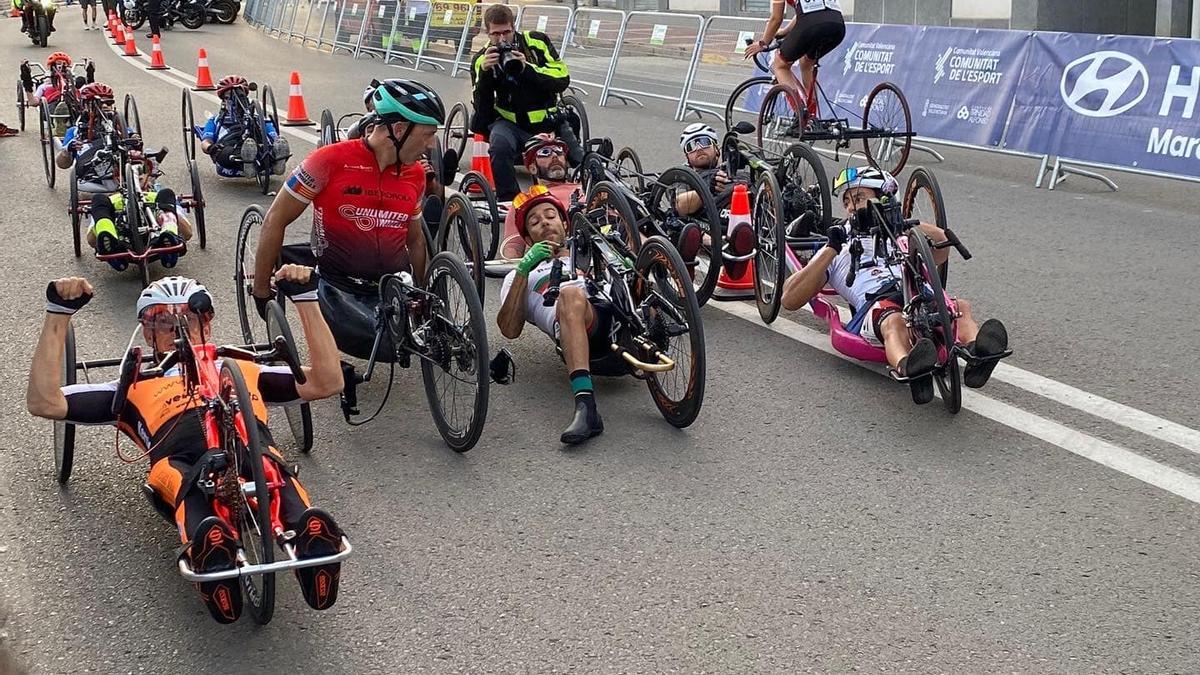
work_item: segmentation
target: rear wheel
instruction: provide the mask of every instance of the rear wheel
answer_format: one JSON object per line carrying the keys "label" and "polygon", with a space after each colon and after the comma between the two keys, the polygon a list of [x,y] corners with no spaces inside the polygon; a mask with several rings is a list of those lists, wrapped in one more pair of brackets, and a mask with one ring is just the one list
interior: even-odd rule
{"label": "rear wheel", "polygon": [[319,141],[318,139],[317,147],[336,143],[338,139],[337,129],[330,109],[323,109],[320,116]]}
{"label": "rear wheel", "polygon": [[912,142],[912,120],[907,100],[898,86],[889,82],[885,82],[876,86],[868,96],[863,113],[863,131],[888,134],[882,138],[865,138],[863,142],[866,156],[870,165],[898,176],[907,162]]}
{"label": "rear wheel", "polygon": [[[295,443],[300,451],[307,454],[311,451],[313,444],[313,427],[310,404],[306,402],[282,407]],[[277,301],[271,301],[268,305],[266,325],[266,334],[269,341],[278,336],[282,336],[292,349],[299,359],[299,346],[295,339],[282,304]]]}
{"label": "rear wheel", "polygon": [[790,86],[783,84],[776,84],[767,91],[760,106],[756,134],[759,148],[781,154],[791,143],[793,139],[798,139],[807,121],[807,112],[800,107],[798,95]]}
{"label": "rear wheel", "polygon": [[[690,265],[684,261],[686,271],[693,284],[700,305],[704,305],[710,298],[716,286],[721,267],[721,255],[724,233],[719,211],[710,190],[701,177],[690,168],[677,167],[668,170],[658,177],[651,186],[647,200],[647,206],[660,226],[671,238],[672,242],[679,242],[681,233],[690,225],[698,227],[702,233],[700,247]],[[680,214],[677,204],[678,197],[687,193],[697,194],[701,202],[697,210],[687,215]]]}
{"label": "rear wheel", "polygon": [[456,151],[460,161],[464,158],[465,148],[470,136],[468,128],[469,112],[466,105],[459,101],[451,109],[447,116],[443,131],[443,147],[448,151],[452,149]]}
{"label": "rear wheel", "polygon": [[[76,429],[74,424],[59,420],[53,422],[54,443],[55,451],[55,474],[57,482],[61,485],[65,485],[69,480],[72,471]],[[66,334],[60,382],[61,386],[68,386],[76,383],[76,344],[73,326],[68,325]]]}
{"label": "rear wheel", "polygon": [[239,8],[239,4],[231,0],[218,0],[211,5],[216,22],[224,24],[231,24],[235,22]]}
{"label": "rear wheel", "polygon": [[[262,194],[266,195],[270,193],[271,172],[272,164],[269,159],[270,155],[270,146],[266,126],[267,119],[261,106],[257,101],[252,103],[251,109],[259,155],[256,159],[254,166],[257,181]],[[264,90],[263,95],[264,101],[268,92]]]}
{"label": "rear wheel", "polygon": [[39,126],[41,137],[43,162],[46,180],[49,187],[53,189],[55,185],[56,173],[56,166],[54,161],[55,149],[55,143],[53,135],[53,127],[47,103],[43,102],[39,108]]}
{"label": "rear wheel", "polygon": [[[915,218],[924,223],[933,224],[944,231],[948,226],[945,205],[937,179],[931,171],[923,167],[917,167],[910,176],[902,199],[902,214],[905,219]],[[948,260],[938,267],[941,284],[946,287],[948,278]]]}
{"label": "rear wheel", "polygon": [[490,260],[495,258],[500,244],[503,220],[500,215],[496,196],[487,179],[477,172],[471,171],[466,174],[459,185],[459,192],[469,199],[474,209],[479,228],[482,251],[485,259]]}
{"label": "rear wheel", "polygon": [[641,235],[638,228],[638,221],[624,193],[624,188],[608,181],[600,181],[589,187],[585,200],[587,220],[603,231],[607,227],[613,232],[618,233],[631,254],[636,255],[641,246]]}
{"label": "rear wheel", "polygon": [[590,127],[587,114],[584,106],[581,100],[577,97],[573,95],[566,95],[561,98],[560,106],[567,110],[569,117],[569,123],[577,139],[581,146],[585,146],[590,138]]}
{"label": "rear wheel", "polygon": [[955,351],[955,329],[945,293],[939,277],[930,245],[925,235],[917,228],[911,228],[906,235],[909,243],[908,268],[906,272],[905,307],[912,307],[911,323],[914,333],[919,337],[928,337],[937,347],[939,367],[933,372],[933,378],[948,412],[957,413],[961,408],[961,373]]}
{"label": "rear wheel", "polygon": [[23,83],[18,79],[16,87],[17,91],[16,103],[20,130],[24,131],[26,127],[26,94]]}
{"label": "rear wheel", "polygon": [[200,248],[205,250],[207,241],[203,192],[197,165],[193,160],[187,158],[186,163],[190,179],[191,187],[192,209]]}
{"label": "rear wheel", "polygon": [[261,106],[263,113],[268,116],[264,119],[273,125],[277,133],[279,133],[280,125],[276,100],[273,90],[269,85],[264,85],[261,92]]}
{"label": "rear wheel", "polygon": [[725,105],[724,118],[726,131],[732,130],[738,123],[743,121],[757,125],[762,102],[767,92],[773,84],[773,78],[764,76],[751,78],[739,84],[732,92]]}
{"label": "rear wheel", "polygon": [[189,89],[182,90],[182,102],[181,104],[183,143],[184,150],[189,159],[195,160],[196,156],[196,138],[194,116],[194,110]]}
{"label": "rear wheel", "polygon": [[755,296],[761,319],[768,324],[776,319],[780,309],[782,288],[787,271],[784,257],[786,244],[784,228],[784,217],[781,191],[775,177],[769,172],[763,172],[756,186],[753,199],[752,220],[757,242],[754,270]]}
{"label": "rear wheel", "polygon": [[[140,200],[134,197],[132,187],[137,185],[132,163],[128,163],[125,168],[122,190],[125,202],[124,219],[129,241],[130,250],[136,254],[141,254],[146,251],[148,243],[142,230],[142,215]],[[138,259],[137,264],[143,288],[148,287],[151,281],[150,264],[147,259]]]}
{"label": "rear wheel", "polygon": [[120,8],[122,21],[128,26],[136,30],[140,29],[144,24],[146,20],[145,14],[137,7],[128,7],[125,2],[118,3]]}
{"label": "rear wheel", "polygon": [[183,11],[180,17],[180,23],[186,28],[193,30],[200,28],[205,22],[206,13],[204,7],[197,5],[194,9]]}
{"label": "rear wheel", "polygon": [[437,237],[436,251],[450,251],[461,257],[465,262],[473,280],[479,298],[482,305],[485,290],[484,257],[480,237],[480,228],[476,218],[476,213],[470,202],[462,194],[454,194],[446,201]]}
{"label": "rear wheel", "polygon": [[832,206],[831,185],[820,157],[808,144],[796,143],[788,147],[779,161],[777,175],[782,194],[785,229],[796,219],[801,217],[805,212],[811,211],[816,218],[803,237],[824,236],[832,223]]}
{"label": "rear wheel", "polygon": [[123,107],[124,113],[124,121],[128,128],[132,129],[135,134],[142,137],[142,126],[140,120],[140,116],[136,100],[132,94],[126,94]]}
{"label": "rear wheel", "polygon": [[624,147],[617,153],[615,161],[615,169],[622,183],[638,194],[644,192],[646,188],[646,181],[642,164],[638,155],[632,148]]}
{"label": "rear wheel", "polygon": [[82,252],[81,245],[81,229],[80,204],[78,187],[78,183],[74,166],[72,166],[69,175],[70,198],[69,203],[72,230],[73,248],[75,257],[81,257]]}
{"label": "rear wheel", "polygon": [[703,402],[706,370],[705,347],[699,304],[688,274],[678,253],[666,239],[655,235],[646,240],[638,254],[636,264],[637,279],[633,293],[634,308],[649,328],[646,337],[658,351],[674,362],[674,367],[667,371],[651,373],[647,382],[656,406],[669,423],[681,429],[695,422]]}

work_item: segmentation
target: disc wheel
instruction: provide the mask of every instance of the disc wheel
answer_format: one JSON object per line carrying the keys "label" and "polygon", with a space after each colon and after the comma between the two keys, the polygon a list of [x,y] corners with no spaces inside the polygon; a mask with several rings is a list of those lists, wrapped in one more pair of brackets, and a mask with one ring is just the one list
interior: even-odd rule
{"label": "disc wheel", "polygon": [[618,234],[632,255],[636,255],[641,246],[641,234],[638,228],[638,221],[625,194],[625,188],[609,181],[601,181],[589,186],[585,199],[587,220],[603,232],[606,228]]}
{"label": "disc wheel", "polygon": [[443,131],[442,144],[447,151],[451,149],[455,150],[460,161],[464,156],[466,145],[470,137],[468,126],[469,112],[465,103],[459,101],[451,109],[447,116]]}
{"label": "disc wheel", "polygon": [[[236,464],[238,476],[254,482],[253,495],[238,486],[238,504],[229,506],[238,512],[238,526],[241,545],[248,564],[268,564],[274,561],[274,546],[271,521],[271,494],[265,477],[264,462],[265,447],[260,436],[258,423],[253,413],[252,401],[237,361],[227,358],[222,360],[218,384],[223,416],[221,427],[223,448]],[[259,624],[267,624],[273,616],[275,595],[275,573],[240,576],[246,604],[254,621]]]}
{"label": "disc wheel", "polygon": [[[61,485],[66,485],[69,480],[72,471],[76,430],[75,425],[61,420],[55,420],[53,424],[53,428],[55,455],[55,475],[57,482]],[[74,330],[72,326],[68,325],[65,339],[64,352],[60,381],[61,386],[68,386],[76,383],[76,346]]]}
{"label": "disc wheel", "polygon": [[622,183],[629,187],[636,194],[642,194],[646,189],[646,180],[642,164],[636,151],[629,147],[623,147],[618,151],[615,161],[615,169]]}
{"label": "disc wheel", "polygon": [[[296,447],[304,454],[310,453],[313,445],[313,426],[310,403],[302,402],[297,404],[282,406]],[[296,342],[283,306],[279,301],[274,300],[268,303],[266,330],[269,342],[277,336],[282,336],[290,348],[298,363],[303,362],[299,350],[299,344]]]}
{"label": "disc wheel", "polygon": [[586,146],[590,136],[590,127],[586,110],[582,102],[577,96],[571,95],[566,95],[561,98],[560,107],[564,108],[569,113],[573,112],[575,115],[569,115],[570,125],[577,139],[581,146]]}
{"label": "disc wheel", "polygon": [[142,137],[142,126],[140,120],[140,116],[136,100],[131,93],[125,95],[123,109],[124,115],[123,119],[127,127],[140,137]]}
{"label": "disc wheel", "polygon": [[786,243],[784,229],[785,225],[781,190],[774,176],[769,172],[763,172],[756,185],[753,199],[752,220],[757,242],[754,270],[755,297],[760,316],[765,323],[772,323],[778,315],[781,304],[781,293],[787,270],[784,258]]}
{"label": "disc wheel", "polygon": [[317,145],[319,147],[337,142],[338,138],[337,129],[330,109],[323,109],[320,116],[320,122],[319,139]]}
{"label": "disc wheel", "polygon": [[466,174],[460,182],[458,191],[469,199],[474,209],[479,229],[482,250],[486,260],[495,259],[499,247],[504,219],[500,215],[497,199],[494,191],[484,176],[472,170]]}
{"label": "disc wheel", "polygon": [[908,266],[905,276],[904,298],[906,307],[913,307],[911,320],[916,336],[929,338],[937,348],[939,365],[932,376],[948,412],[955,415],[961,408],[961,372],[955,350],[955,331],[945,292],[936,269],[935,260],[927,238],[918,228],[911,228],[906,235],[909,243]]}
{"label": "disc wheel", "polygon": [[251,205],[243,213],[240,223],[235,244],[234,274],[237,309],[243,341],[247,344],[256,344],[266,342],[266,333],[254,330],[258,322],[257,313],[251,293],[253,285],[257,244],[265,214],[261,206]]}
{"label": "disc wheel", "polygon": [[798,139],[800,130],[804,129],[806,123],[807,111],[802,111],[797,93],[789,86],[784,84],[776,84],[770,88],[764,96],[759,111],[756,131],[758,147],[765,150],[769,148],[774,152],[781,154],[794,138]]}
{"label": "disc wheel", "polygon": [[[651,184],[647,200],[647,206],[659,227],[668,234],[673,242],[679,242],[680,233],[690,225],[700,228],[702,235],[701,244],[694,261],[689,265],[685,260],[685,269],[692,282],[699,304],[703,306],[710,298],[716,286],[721,267],[721,253],[723,245],[724,228],[713,195],[703,179],[692,169],[685,167],[675,167],[667,170]],[[680,213],[677,202],[680,197],[689,194],[699,196],[700,205],[698,209],[687,215]]]}
{"label": "disc wheel", "polygon": [[205,215],[205,205],[202,186],[197,165],[192,159],[185,159],[190,179],[191,188],[192,208],[200,248],[205,250],[207,242]]}
{"label": "disc wheel", "polygon": [[469,271],[481,304],[485,294],[484,254],[480,239],[480,229],[475,210],[469,200],[461,194],[452,194],[446,202],[437,236],[437,251],[450,251],[461,257]]}
{"label": "disc wheel", "polygon": [[50,114],[47,104],[43,102],[39,108],[39,127],[41,136],[42,152],[45,175],[48,186],[53,189],[55,185],[56,175],[56,165],[54,160],[55,144]]}
{"label": "disc wheel", "polygon": [[196,137],[194,117],[194,110],[191,95],[189,89],[183,89],[182,94],[181,110],[182,122],[183,145],[186,156],[191,160],[195,160],[196,156]]}
{"label": "disc wheel", "polygon": [[638,254],[635,266],[637,278],[633,292],[635,309],[649,328],[645,338],[675,363],[671,370],[651,373],[647,382],[656,406],[667,421],[675,427],[683,428],[692,424],[698,416],[703,402],[706,371],[705,345],[699,303],[681,258],[672,245],[663,237],[653,236],[646,240]]}
{"label": "disc wheel", "polygon": [[72,231],[73,247],[74,254],[77,258],[81,257],[82,252],[81,243],[81,230],[80,203],[78,187],[78,183],[75,173],[75,168],[73,165],[69,174],[69,183],[70,195],[69,206]]}
{"label": "disc wheel", "polygon": [[869,165],[897,176],[907,163],[912,143],[912,122],[908,102],[898,86],[889,82],[885,82],[876,86],[868,96],[863,113],[863,130],[867,132],[889,134],[882,138],[865,138],[863,143]]}
{"label": "disc wheel", "polygon": [[[902,214],[905,219],[915,218],[924,223],[932,224],[943,230],[947,229],[948,225],[944,200],[936,176],[928,169],[919,166],[910,175],[902,201]],[[947,287],[948,273],[948,259],[938,267],[939,275],[943,288]]]}
{"label": "disc wheel", "polygon": [[17,92],[16,99],[17,112],[19,123],[19,129],[23,132],[26,128],[26,94],[23,83],[18,78],[16,88]]}
{"label": "disc wheel", "polygon": [[757,123],[762,100],[766,93],[773,83],[773,78],[763,76],[751,78],[739,84],[733,91],[726,102],[724,113],[724,120],[726,131],[732,130],[737,123],[744,121],[753,124]]}
{"label": "disc wheel", "polygon": [[784,224],[789,225],[807,211],[811,211],[815,217],[812,225],[803,237],[823,237],[832,223],[832,204],[831,185],[820,156],[808,145],[801,143],[794,143],[787,148],[777,165],[777,180],[781,188],[785,217]]}

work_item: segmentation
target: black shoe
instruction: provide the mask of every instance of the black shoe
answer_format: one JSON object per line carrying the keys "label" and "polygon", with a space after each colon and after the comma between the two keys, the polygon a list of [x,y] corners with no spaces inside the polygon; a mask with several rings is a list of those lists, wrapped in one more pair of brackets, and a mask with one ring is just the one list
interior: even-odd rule
{"label": "black shoe", "polygon": [[[341,550],[342,532],[331,516],[323,510],[309,507],[302,515],[296,528],[295,551],[299,560],[332,555]],[[331,563],[323,565],[296,569],[295,573],[305,600],[313,609],[322,610],[332,607],[337,599],[340,577],[340,563]]]}
{"label": "black shoe", "polygon": [[340,365],[342,370],[343,378],[343,389],[340,395],[340,404],[345,420],[348,422],[352,416],[361,414],[357,406],[357,386],[361,381],[355,371],[354,366],[343,361]]}
{"label": "black shoe", "polygon": [[931,402],[934,396],[934,385],[930,374],[937,364],[937,348],[929,338],[923,338],[916,343],[907,356],[902,359],[898,365],[897,371],[901,376],[910,378],[909,382],[911,396],[914,403],[921,405]]}
{"label": "black shoe", "polygon": [[575,414],[572,422],[560,437],[561,442],[568,445],[577,445],[603,432],[603,423],[595,404],[594,397],[590,396],[576,397]]}
{"label": "black shoe", "polygon": [[[194,572],[205,573],[229,570],[235,566],[237,546],[235,536],[226,524],[214,515],[202,520],[194,533],[188,553]],[[243,599],[237,578],[196,584],[202,599],[213,619],[219,623],[226,624],[234,622],[241,616]]]}
{"label": "black shoe", "polygon": [[[980,357],[993,356],[1004,353],[1008,346],[1008,338],[1006,328],[998,319],[989,319],[981,325],[975,341],[968,348],[972,355]],[[987,383],[998,361],[993,359],[985,362],[967,366],[964,371],[963,380],[964,385],[970,388],[981,388]]]}

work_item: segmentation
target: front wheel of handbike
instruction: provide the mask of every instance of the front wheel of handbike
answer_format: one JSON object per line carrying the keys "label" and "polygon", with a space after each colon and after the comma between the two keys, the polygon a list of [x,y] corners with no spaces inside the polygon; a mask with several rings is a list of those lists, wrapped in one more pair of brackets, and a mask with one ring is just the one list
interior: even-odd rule
{"label": "front wheel of handbike", "polygon": [[910,290],[914,295],[924,292],[933,297],[925,302],[914,303],[917,312],[924,312],[925,316],[916,318],[913,323],[917,335],[931,339],[938,350],[938,360],[945,364],[933,373],[933,378],[948,412],[955,415],[961,408],[961,373],[955,348],[955,330],[952,317],[929,243],[925,235],[917,227],[908,231],[910,270],[919,271],[921,288],[914,287]]}
{"label": "front wheel of handbike", "polygon": [[[62,420],[55,420],[53,424],[55,452],[55,471],[57,483],[64,486],[69,480],[72,470],[76,431],[75,425]],[[76,343],[73,327],[68,325],[66,335],[61,377],[60,381],[62,386],[68,386],[76,383]]]}
{"label": "front wheel of handbike", "polygon": [[[304,454],[309,454],[313,446],[313,426],[310,403],[306,402],[301,402],[297,404],[283,406],[284,413],[297,448]],[[267,339],[273,341],[276,336],[282,336],[296,354],[297,345],[282,304],[278,301],[270,301],[268,305],[266,321]]]}

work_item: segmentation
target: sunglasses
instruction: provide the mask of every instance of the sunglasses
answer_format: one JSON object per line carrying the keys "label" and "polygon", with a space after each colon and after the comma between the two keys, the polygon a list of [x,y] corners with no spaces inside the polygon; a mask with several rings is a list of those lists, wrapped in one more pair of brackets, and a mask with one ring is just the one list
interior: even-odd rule
{"label": "sunglasses", "polygon": [[535,184],[528,191],[518,194],[512,201],[512,208],[516,211],[531,200],[549,193],[549,189],[545,185]]}
{"label": "sunglasses", "polygon": [[541,158],[548,158],[552,156],[565,156],[565,151],[561,146],[553,145],[540,147],[536,152],[536,157]]}
{"label": "sunglasses", "polygon": [[705,149],[715,147],[716,143],[713,139],[706,137],[698,137],[687,142],[684,148],[686,153],[690,153],[700,149]]}

